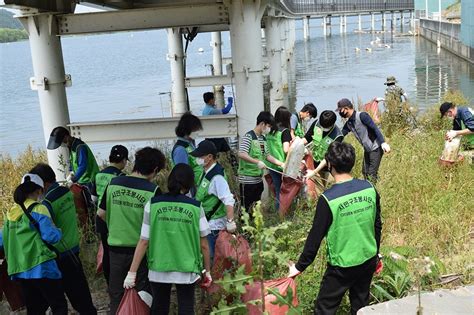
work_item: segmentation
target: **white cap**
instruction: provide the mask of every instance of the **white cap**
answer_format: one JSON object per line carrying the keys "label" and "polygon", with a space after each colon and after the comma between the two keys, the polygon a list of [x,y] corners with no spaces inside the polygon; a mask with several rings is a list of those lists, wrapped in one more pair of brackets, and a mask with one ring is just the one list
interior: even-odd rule
{"label": "white cap", "polygon": [[35,174],[26,173],[22,178],[21,182],[22,184],[26,182],[30,181],[36,184],[42,188],[44,188],[44,183],[40,176],[39,176]]}

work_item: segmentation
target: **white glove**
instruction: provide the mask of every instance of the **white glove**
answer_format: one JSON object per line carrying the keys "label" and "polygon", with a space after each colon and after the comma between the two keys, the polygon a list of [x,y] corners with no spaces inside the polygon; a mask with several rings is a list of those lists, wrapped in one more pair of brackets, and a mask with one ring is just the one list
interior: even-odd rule
{"label": "white glove", "polygon": [[457,131],[453,130],[451,130],[446,133],[446,137],[445,137],[448,141],[452,141],[457,135]]}
{"label": "white glove", "polygon": [[381,97],[377,97],[375,100],[378,102],[385,101],[385,99]]}
{"label": "white glove", "polygon": [[263,169],[267,167],[266,166],[264,162],[260,161],[259,160],[258,164],[257,164],[259,169]]}
{"label": "white glove", "polygon": [[390,144],[383,142],[385,143],[382,143],[381,147],[382,149],[385,153],[389,153],[391,149],[389,145]]}
{"label": "white glove", "polygon": [[286,167],[286,164],[284,163],[281,165],[280,166],[284,171]]}
{"label": "white glove", "polygon": [[235,221],[233,220],[229,222],[229,220],[227,220],[226,227],[227,232],[232,233],[234,233],[236,231],[237,227]]}
{"label": "white glove", "polygon": [[311,178],[315,176],[316,175],[316,171],[314,170],[307,170],[306,174],[306,178],[310,179]]}
{"label": "white glove", "polygon": [[73,184],[73,180],[72,180],[74,176],[74,173],[72,172],[70,172],[66,179],[66,186],[69,187]]}
{"label": "white glove", "polygon": [[201,287],[204,288],[208,288],[210,287],[212,283],[212,279],[211,275],[209,271],[207,271],[206,270],[205,275],[201,282]]}
{"label": "white glove", "polygon": [[149,308],[151,308],[153,300],[153,298],[151,294],[145,291],[139,291],[138,294],[142,301],[146,303]]}
{"label": "white glove", "polygon": [[128,272],[123,284],[123,287],[126,289],[130,289],[134,287],[135,287],[136,277],[136,272]]}
{"label": "white glove", "polygon": [[289,271],[288,278],[293,278],[297,276],[301,273],[296,267],[294,263],[290,265],[289,266]]}

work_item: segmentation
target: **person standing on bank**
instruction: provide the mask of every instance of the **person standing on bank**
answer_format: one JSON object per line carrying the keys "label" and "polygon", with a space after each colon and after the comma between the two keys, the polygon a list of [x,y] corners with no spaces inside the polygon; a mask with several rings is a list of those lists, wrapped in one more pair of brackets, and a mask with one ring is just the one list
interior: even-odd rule
{"label": "person standing on bank", "polygon": [[[116,177],[112,179],[104,192],[98,212],[98,216],[107,223],[109,233],[107,241],[110,255],[110,277],[109,282],[110,308],[111,314],[115,314],[124,293],[123,283],[132,262],[135,249],[140,237],[140,230],[143,218],[145,204],[154,196],[162,194],[159,187],[152,182],[158,173],[165,167],[166,159],[162,152],[154,148],[146,147],[136,152],[133,170],[131,175]],[[145,259],[138,269],[137,280],[137,290],[144,301],[149,303],[149,295],[150,289],[147,277],[147,264]]]}
{"label": "person standing on bank", "polygon": [[[217,109],[215,103],[215,98],[214,93],[210,92],[203,93],[203,98],[205,106],[202,112],[202,116],[215,115],[219,115],[228,114],[232,108],[233,104],[233,97],[227,97],[228,102],[226,107],[222,109]],[[225,138],[208,138],[207,140],[212,141],[215,145],[219,153],[220,152],[226,152],[230,151],[229,144]]]}
{"label": "person standing on bank", "polygon": [[323,277],[314,310],[314,314],[335,314],[345,293],[348,289],[351,308],[351,314],[356,314],[358,310],[369,303],[370,284],[378,262],[382,226],[379,196],[372,184],[365,180],[354,179],[351,175],[351,171],[355,163],[355,151],[351,144],[334,142],[329,147],[326,156],[328,168],[335,179],[335,184],[323,193],[318,200],[313,224],[306,241],[303,252],[296,264],[290,265],[288,277],[295,277],[305,270],[315,259],[322,240],[326,237],[328,266]]}
{"label": "person standing on bank", "polygon": [[50,306],[53,315],[67,315],[69,310],[65,299],[61,273],[56,262],[56,250],[53,245],[59,242],[62,236],[61,232],[54,224],[47,208],[38,202],[39,198],[43,194],[44,184],[43,180],[36,174],[24,174],[20,185],[15,189],[14,196],[15,205],[7,213],[3,233],[3,239],[6,259],[8,264],[8,274],[12,280],[20,282],[28,314],[44,314]]}
{"label": "person standing on bank", "polygon": [[[275,111],[275,123],[266,138],[269,154],[279,161],[285,163],[287,154],[289,150],[292,139],[290,129],[290,121],[292,114],[286,107],[282,106]],[[276,200],[275,205],[277,211],[279,209],[280,199],[280,194],[282,182],[282,175],[283,169],[282,167],[267,161],[266,164],[268,166],[270,175],[275,189],[275,196]]]}
{"label": "person standing on bank", "polygon": [[[190,165],[194,172],[195,186],[197,186],[203,172],[203,167],[197,164],[195,157],[191,156],[189,153],[196,149],[195,140],[197,132],[202,130],[202,124],[199,118],[188,112],[182,116],[175,130],[178,139],[172,149],[171,156],[172,156],[173,166],[182,163]],[[195,194],[194,186],[190,193],[194,196]]]}
{"label": "person standing on bank", "polygon": [[401,102],[405,101],[406,103],[408,100],[407,95],[401,87],[396,84],[397,82],[396,78],[393,76],[388,76],[384,85],[386,85],[387,86],[385,92],[385,99],[390,99],[388,98],[392,97],[398,101]]}
{"label": "person standing on bank", "polygon": [[313,103],[307,103],[302,108],[299,113],[292,114],[290,122],[292,139],[293,139],[297,136],[303,138],[305,134],[305,130],[304,125],[310,121],[311,119],[315,119],[317,116],[317,109]]}
{"label": "person standing on bank", "polygon": [[214,255],[215,243],[219,233],[222,230],[226,230],[230,233],[234,233],[236,229],[236,224],[234,220],[234,197],[230,190],[226,177],[225,170],[217,161],[217,150],[214,144],[208,140],[201,141],[196,149],[190,154],[196,158],[198,164],[204,166],[204,173],[201,178],[196,195],[196,200],[200,201],[211,230],[211,232],[207,237],[209,243],[211,262],[212,263]]}
{"label": "person standing on bank", "polygon": [[71,136],[69,130],[61,126],[58,126],[52,130],[47,147],[48,150],[55,150],[61,146],[65,146],[69,149],[70,161],[70,173],[67,178],[67,182],[70,184],[75,183],[88,187],[90,194],[94,191],[95,176],[99,172],[99,168],[95,158],[89,146],[81,140]]}
{"label": "person standing on bank", "polygon": [[[118,176],[124,176],[123,170],[126,166],[128,161],[128,149],[122,145],[116,145],[112,147],[109,157],[109,166],[97,173],[95,181],[96,183],[96,192],[98,199],[98,204],[100,205],[104,191],[112,179]],[[109,283],[110,265],[109,254],[109,250],[107,241],[108,235],[107,224],[98,216],[96,216],[96,232],[100,235],[103,251],[102,268],[107,284]]]}
{"label": "person standing on bank", "polygon": [[344,136],[351,132],[352,132],[358,141],[363,147],[364,151],[364,157],[362,173],[365,179],[369,180],[375,184],[378,179],[378,170],[380,166],[381,160],[384,153],[389,153],[391,149],[388,143],[387,144],[379,128],[375,124],[369,114],[364,112],[356,112],[353,105],[350,100],[345,98],[338,101],[336,111],[338,111],[341,117],[347,119],[346,123],[343,127],[342,132]]}
{"label": "person standing on bank", "polygon": [[336,142],[342,142],[344,137],[339,127],[335,124],[337,119],[336,114],[332,111],[326,110],[321,113],[318,121],[314,122],[308,131],[305,136],[305,143],[311,143],[311,151],[316,169],[307,171],[307,178],[313,178],[317,175],[319,175],[321,179],[315,178],[318,195],[323,192],[327,184],[330,175],[327,166],[325,158],[326,153],[331,143]]}
{"label": "person standing on bank", "polygon": [[239,166],[238,173],[240,188],[241,203],[248,212],[251,213],[250,209],[253,204],[261,199],[261,195],[264,189],[262,177],[263,171],[266,167],[265,161],[270,162],[284,169],[284,162],[279,161],[269,154],[265,136],[269,134],[274,123],[274,117],[270,112],[262,111],[257,117],[256,126],[254,129],[246,133],[242,139],[239,149],[238,158],[239,156]]}
{"label": "person standing on bank", "polygon": [[80,240],[76,208],[74,202],[74,198],[70,190],[66,186],[61,186],[57,183],[54,171],[48,164],[38,163],[30,172],[30,174],[36,174],[43,180],[45,193],[42,203],[48,210],[54,223],[62,232],[62,237],[60,241],[54,245],[59,254],[57,262],[62,275],[64,290],[73,308],[81,315],[96,315],[97,311],[93,303],[89,287],[79,255],[79,244]]}
{"label": "person standing on bank", "polygon": [[195,301],[195,285],[201,276],[202,267],[204,261],[204,279],[201,285],[208,288],[211,284],[209,247],[207,237],[211,231],[205,216],[205,213],[199,202],[186,196],[189,191],[194,185],[194,173],[190,166],[185,164],[177,164],[171,172],[168,178],[168,193],[154,197],[146,204],[143,220],[140,239],[137,245],[130,270],[123,284],[124,288],[129,289],[135,287],[135,277],[146,252],[148,256],[149,275],[148,275],[153,295],[153,302],[150,314],[169,315],[171,288],[173,284],[177,287],[178,315],[195,315],[194,307]]}

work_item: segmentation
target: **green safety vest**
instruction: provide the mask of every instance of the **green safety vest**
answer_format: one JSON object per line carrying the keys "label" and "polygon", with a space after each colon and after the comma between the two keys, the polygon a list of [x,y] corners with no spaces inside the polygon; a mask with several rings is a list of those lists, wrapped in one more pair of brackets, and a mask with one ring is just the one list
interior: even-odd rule
{"label": "green safety vest", "polygon": [[[263,174],[263,170],[259,169],[257,164],[245,161],[244,159],[239,159],[239,164],[238,173],[239,175],[255,177],[261,177]],[[260,161],[264,161],[265,160],[260,143],[257,136],[253,130],[247,133],[246,135],[250,135],[252,139],[250,149],[249,156]]]}
{"label": "green safety vest", "polygon": [[[269,133],[266,137],[267,145],[269,152],[269,154],[278,160],[282,162],[286,162],[286,155],[283,149],[282,138],[283,131],[287,129],[285,128],[280,130],[279,130],[274,133]],[[271,168],[277,170],[282,171],[281,167],[277,165],[265,160],[266,165]]]}
{"label": "green safety vest", "polygon": [[[188,154],[188,163],[189,165],[192,169],[195,177],[194,180],[196,186],[198,186],[202,175],[204,171],[202,166],[198,165],[195,157],[193,157],[190,153],[194,151],[194,148],[189,144],[191,143],[182,140],[178,140],[174,146],[172,150],[172,155],[173,157],[173,153],[177,146],[183,146]],[[173,160],[172,166],[174,167],[175,164]]]}
{"label": "green safety vest", "polygon": [[[469,148],[474,148],[474,134],[469,134],[469,135],[462,136],[465,137],[467,146]],[[467,128],[464,122],[462,120],[461,122],[461,130],[467,129]]]}
{"label": "green safety vest", "polygon": [[302,138],[304,137],[305,133],[301,119],[298,113],[294,113],[294,115],[296,115],[298,121],[297,125],[294,130],[295,136]]}
{"label": "green safety vest", "polygon": [[[347,182],[336,184],[321,195],[326,199],[332,214],[332,223],[329,228],[327,235],[327,245],[328,261],[330,265],[341,267],[350,267],[360,265],[377,254],[377,249],[374,226],[376,213],[376,191],[368,181],[353,179]],[[345,193],[349,188],[353,193]],[[360,186],[360,188],[353,188],[355,185]]]}
{"label": "green safety vest", "polygon": [[80,239],[78,226],[77,213],[73,195],[68,188],[58,185],[57,187],[47,192],[44,198],[44,201],[50,203],[52,210],[51,217],[56,226],[62,231],[62,240],[53,246],[61,253],[65,252],[79,246],[79,241]]}
{"label": "green safety vest", "polygon": [[226,207],[218,197],[208,192],[210,183],[215,176],[220,175],[226,177],[225,174],[224,169],[221,165],[217,163],[207,174],[203,175],[200,183],[198,187],[195,199],[201,202],[201,204],[205,212],[207,220],[218,219],[226,216]]}
{"label": "green safety vest", "polygon": [[78,180],[78,184],[83,184],[94,183],[96,174],[99,172],[99,168],[94,156],[88,145],[79,139],[74,139],[70,153],[70,161],[72,168],[73,172],[76,173],[78,166],[78,157],[77,152],[78,154],[80,148],[85,147],[87,151],[87,166],[85,171],[83,175]]}
{"label": "green safety vest", "polygon": [[[12,275],[27,271],[45,262],[56,259],[56,254],[52,251],[44,244],[38,231],[30,227],[30,221],[26,215],[22,214],[17,221],[6,220],[3,231],[3,237],[5,252],[5,257],[8,263],[7,275]],[[44,205],[36,204],[31,211],[45,215],[49,215],[48,211]],[[25,208],[31,206],[34,202],[25,202]]]}
{"label": "green safety vest", "polygon": [[173,195],[166,194],[152,198],[150,209],[150,236],[147,256],[149,269],[158,272],[180,272],[201,274],[202,269],[202,256],[200,246],[200,220],[201,210],[199,202],[184,195],[173,196]]}
{"label": "green safety vest", "polygon": [[317,124],[315,124],[313,129],[312,150],[313,159],[319,162],[323,160],[328,149],[331,143],[337,140],[338,138],[343,136],[339,129],[334,125],[324,138],[323,133],[322,127]]}
{"label": "green safety vest", "polygon": [[110,166],[97,173],[97,174],[95,178],[96,192],[98,197],[98,204],[100,205],[102,197],[106,188],[114,177],[126,175],[116,167]]}
{"label": "green safety vest", "polygon": [[136,247],[140,237],[140,233],[143,220],[144,208],[145,204],[154,196],[158,190],[158,186],[142,178],[131,176],[120,176],[112,179],[107,188],[105,197],[106,199],[106,221],[109,232],[108,239],[109,246],[126,247]]}

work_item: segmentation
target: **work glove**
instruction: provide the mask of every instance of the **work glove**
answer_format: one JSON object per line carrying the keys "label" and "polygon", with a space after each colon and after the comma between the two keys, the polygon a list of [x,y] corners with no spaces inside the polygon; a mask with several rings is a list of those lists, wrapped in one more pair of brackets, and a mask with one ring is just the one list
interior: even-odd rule
{"label": "work glove", "polygon": [[291,263],[289,266],[289,271],[288,278],[293,278],[297,276],[301,273],[296,267],[294,263]]}
{"label": "work glove", "polygon": [[141,300],[150,308],[151,308],[153,300],[153,298],[151,294],[146,291],[139,291],[138,294]]}
{"label": "work glove", "polygon": [[376,266],[375,275],[378,275],[382,272],[383,268],[383,259],[382,261],[383,256],[380,254],[378,254],[377,258],[377,262]]}
{"label": "work glove", "polygon": [[259,169],[265,169],[266,167],[265,163],[261,161],[259,161],[258,164],[257,163]]}
{"label": "work glove", "polygon": [[131,272],[129,271],[124,281],[123,286],[126,289],[130,289],[134,287],[135,287],[136,277],[136,272]]}
{"label": "work glove", "polygon": [[385,143],[382,143],[381,147],[382,149],[385,153],[389,153],[391,149],[389,145],[390,144],[383,142]]}
{"label": "work glove", "polygon": [[375,100],[378,102],[385,101],[385,99],[381,97],[377,97]]}
{"label": "work glove", "polygon": [[307,170],[305,178],[306,177],[308,179],[309,179],[315,176],[316,175],[316,171],[314,170]]}
{"label": "work glove", "polygon": [[286,166],[286,164],[284,163],[279,166],[284,170],[285,170]]}
{"label": "work glove", "polygon": [[451,130],[447,132],[445,138],[447,139],[445,140],[451,141],[457,136],[457,132],[455,130]]}
{"label": "work glove", "polygon": [[227,105],[231,107],[232,107],[233,103],[233,97],[228,97],[227,100]]}
{"label": "work glove", "polygon": [[73,183],[74,173],[72,172],[70,172],[66,179],[66,185],[67,187],[71,187],[72,186],[74,182]]}
{"label": "work glove", "polygon": [[209,271],[205,271],[205,273],[203,277],[202,278],[201,285],[200,283],[201,288],[202,288],[206,289],[210,287],[212,283],[212,279],[211,275]]}
{"label": "work glove", "polygon": [[226,227],[227,232],[232,233],[234,233],[235,232],[237,228],[236,224],[234,220],[231,221],[227,220]]}

